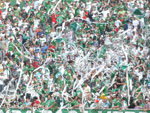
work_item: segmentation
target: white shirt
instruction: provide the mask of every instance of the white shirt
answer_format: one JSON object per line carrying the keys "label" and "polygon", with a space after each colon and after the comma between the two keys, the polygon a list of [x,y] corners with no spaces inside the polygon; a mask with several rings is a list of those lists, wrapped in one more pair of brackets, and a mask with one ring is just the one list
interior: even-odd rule
{"label": "white shirt", "polygon": [[132,22],[134,27],[137,27],[139,25],[139,21],[137,20],[133,20],[133,22]]}
{"label": "white shirt", "polygon": [[115,20],[115,25],[118,29],[121,23],[120,19],[119,21],[118,19],[116,22]]}
{"label": "white shirt", "polygon": [[86,10],[89,11],[91,10],[92,3],[91,2],[87,2],[86,5]]}
{"label": "white shirt", "polygon": [[2,11],[2,17],[4,20],[7,15],[7,13],[6,9],[3,13]]}
{"label": "white shirt", "polygon": [[40,38],[41,43],[42,47],[43,45],[46,41],[46,37],[42,37],[44,38]]}
{"label": "white shirt", "polygon": [[136,44],[136,39],[139,37],[136,35],[134,35],[132,41],[131,39],[131,43]]}
{"label": "white shirt", "polygon": [[53,39],[56,35],[56,32],[51,32],[50,35]]}
{"label": "white shirt", "polygon": [[25,26],[23,26],[24,28],[28,27],[28,24],[30,23],[21,23]]}
{"label": "white shirt", "polygon": [[40,20],[41,19],[38,19],[34,20],[34,30],[38,27]]}
{"label": "white shirt", "polygon": [[19,19],[18,22],[18,26],[21,26],[23,23],[22,19]]}
{"label": "white shirt", "polygon": [[39,1],[35,1],[34,4],[34,9],[37,9],[40,4],[40,2]]}
{"label": "white shirt", "polygon": [[108,14],[110,14],[110,11],[109,10],[106,10],[102,11],[104,21],[106,19]]}
{"label": "white shirt", "polygon": [[43,2],[43,0],[39,0],[39,3],[42,4]]}
{"label": "white shirt", "polygon": [[27,14],[30,8],[30,6],[25,7],[22,9],[26,9],[25,10]]}
{"label": "white shirt", "polygon": [[21,0],[16,0],[16,4],[20,4],[21,2]]}
{"label": "white shirt", "polygon": [[84,88],[84,93],[90,93],[91,92],[91,88],[88,86]]}
{"label": "white shirt", "polygon": [[149,17],[150,15],[150,10],[146,10],[145,17]]}
{"label": "white shirt", "polygon": [[10,2],[9,4],[9,2],[5,2],[5,8],[8,9],[9,7]]}
{"label": "white shirt", "polygon": [[24,77],[24,81],[27,81],[29,77],[29,75],[28,74],[24,74],[23,77]]}
{"label": "white shirt", "polygon": [[133,51],[133,52],[136,57],[139,51],[139,49],[134,48]]}
{"label": "white shirt", "polygon": [[84,11],[80,10],[82,11],[79,11],[80,16],[82,19],[84,15]]}
{"label": "white shirt", "polygon": [[105,44],[108,45],[112,44],[108,36],[105,40]]}

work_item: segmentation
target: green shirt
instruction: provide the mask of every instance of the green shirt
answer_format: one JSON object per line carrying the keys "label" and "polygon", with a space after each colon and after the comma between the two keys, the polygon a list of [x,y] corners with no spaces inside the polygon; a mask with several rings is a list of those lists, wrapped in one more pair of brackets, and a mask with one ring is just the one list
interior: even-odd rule
{"label": "green shirt", "polygon": [[66,82],[68,89],[71,85],[71,80],[67,80]]}
{"label": "green shirt", "polygon": [[41,101],[40,104],[41,105],[45,107],[46,106],[46,102],[44,101],[45,102]]}
{"label": "green shirt", "polygon": [[30,38],[24,34],[23,35],[23,39],[26,40]]}
{"label": "green shirt", "polygon": [[50,31],[51,28],[49,24],[47,27],[46,25],[46,33],[47,35],[51,32]]}
{"label": "green shirt", "polygon": [[73,22],[70,27],[72,27],[70,28],[74,31],[76,31],[77,27],[77,23],[75,22]]}
{"label": "green shirt", "polygon": [[99,28],[100,32],[104,31],[105,27],[105,24],[99,24]]}
{"label": "green shirt", "polygon": [[79,14],[80,9],[78,8],[76,9],[75,10],[75,16],[78,16]]}
{"label": "green shirt", "polygon": [[13,51],[14,46],[12,42],[10,42],[8,46],[8,50],[11,51]]}
{"label": "green shirt", "polygon": [[61,82],[58,78],[57,83],[58,85],[59,83],[60,88],[62,88],[64,84],[64,81],[61,80]]}
{"label": "green shirt", "polygon": [[114,93],[120,89],[115,88],[115,89],[112,90],[113,94]]}
{"label": "green shirt", "polygon": [[67,1],[70,5],[72,1],[73,0],[66,0],[66,3]]}
{"label": "green shirt", "polygon": [[74,106],[79,104],[79,102],[75,100],[72,102],[71,101],[71,106]]}
{"label": "green shirt", "polygon": [[37,15],[39,17],[41,17],[41,12],[38,12]]}
{"label": "green shirt", "polygon": [[18,56],[16,56],[14,60],[16,60],[14,61],[19,63],[19,59],[20,60]]}
{"label": "green shirt", "polygon": [[45,23],[45,17],[47,17],[43,14],[41,17],[41,23]]}
{"label": "green shirt", "polygon": [[105,54],[107,49],[104,45],[101,50],[99,58],[104,58],[104,54]]}
{"label": "green shirt", "polygon": [[21,54],[20,53],[16,51],[15,53],[14,51],[14,55],[21,56]]}
{"label": "green shirt", "polygon": [[54,99],[50,99],[52,100],[47,100],[46,102],[46,106],[49,107],[53,105],[55,101]]}
{"label": "green shirt", "polygon": [[[137,91],[138,93],[141,92],[141,88],[140,87]],[[136,86],[136,90],[138,87],[139,86]]]}
{"label": "green shirt", "polygon": [[63,20],[63,16],[58,16],[56,22],[57,20],[58,24],[62,24]]}
{"label": "green shirt", "polygon": [[115,106],[119,106],[120,108],[121,104],[120,99],[119,101],[115,100],[114,105]]}
{"label": "green shirt", "polygon": [[44,90],[46,89],[42,89],[42,94],[46,95],[46,96],[51,92],[49,90],[47,91]]}
{"label": "green shirt", "polygon": [[49,4],[45,4],[45,6],[47,10],[47,13],[51,7],[52,9],[52,3],[51,5]]}
{"label": "green shirt", "polygon": [[143,45],[144,41],[145,40],[141,38],[137,40],[137,43],[138,45],[141,44]]}
{"label": "green shirt", "polygon": [[15,17],[16,15],[18,17],[20,13],[20,11],[18,10],[14,10]]}
{"label": "green shirt", "polygon": [[135,15],[142,15],[141,10],[140,9],[136,9],[134,12]]}

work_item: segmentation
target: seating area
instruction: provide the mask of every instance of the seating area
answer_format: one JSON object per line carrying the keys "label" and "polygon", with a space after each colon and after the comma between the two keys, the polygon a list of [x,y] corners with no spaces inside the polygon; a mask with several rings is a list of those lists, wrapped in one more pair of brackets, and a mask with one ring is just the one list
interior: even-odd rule
{"label": "seating area", "polygon": [[0,3],[0,108],[10,109],[8,108],[29,109],[40,109],[51,110],[66,109],[70,108],[83,110],[87,108],[94,109],[107,109],[124,110],[131,109],[149,111],[150,109],[150,0],[1,0]]}

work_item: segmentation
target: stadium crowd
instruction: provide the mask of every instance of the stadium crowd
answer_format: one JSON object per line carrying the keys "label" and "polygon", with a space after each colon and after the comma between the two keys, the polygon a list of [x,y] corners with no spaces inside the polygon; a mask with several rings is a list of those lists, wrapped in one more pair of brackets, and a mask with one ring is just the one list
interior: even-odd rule
{"label": "stadium crowd", "polygon": [[[8,43],[8,47],[5,51],[5,55],[2,62],[0,77],[0,107],[11,108],[9,107],[20,108],[33,108],[31,107],[47,109],[72,108],[100,108],[105,109],[109,108],[116,109],[139,109],[150,110],[150,34],[150,0],[16,0],[16,3],[9,0],[1,0],[0,9],[0,40]],[[14,94],[9,94],[8,92],[12,89],[14,89]]]}

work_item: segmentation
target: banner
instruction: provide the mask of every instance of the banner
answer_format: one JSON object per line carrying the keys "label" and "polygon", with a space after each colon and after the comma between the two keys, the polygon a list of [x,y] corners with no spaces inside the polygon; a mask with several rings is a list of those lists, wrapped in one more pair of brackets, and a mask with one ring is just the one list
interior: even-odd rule
{"label": "banner", "polygon": [[2,108],[0,109],[0,113],[146,113],[150,113],[150,111],[145,112],[142,110],[113,110],[109,109],[111,110],[106,109],[108,110],[96,109],[85,109],[84,112],[83,112],[79,109],[62,109],[61,111],[59,110],[53,110],[55,109],[50,110],[38,109],[34,110],[33,108],[32,112],[30,109],[20,109],[10,108],[8,111],[8,109],[6,110]]}

